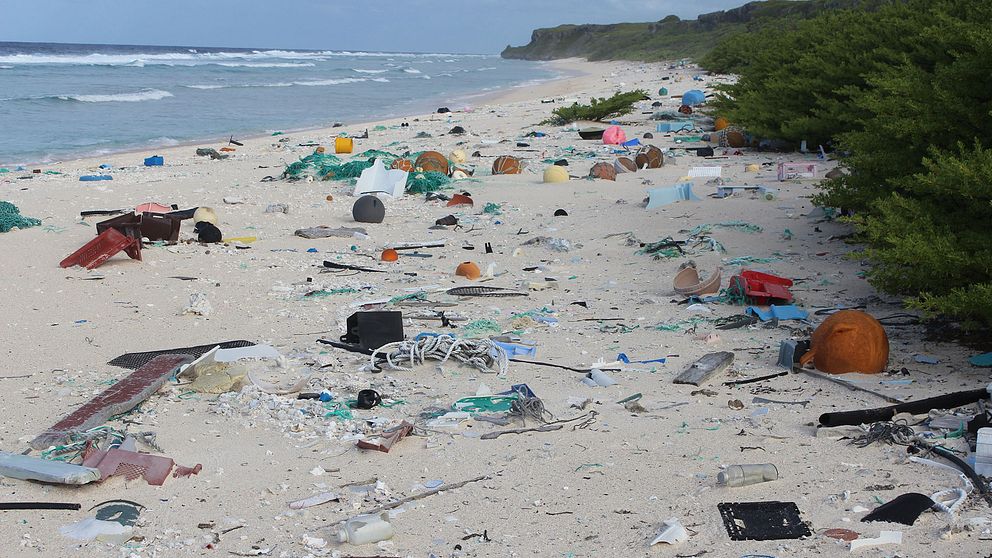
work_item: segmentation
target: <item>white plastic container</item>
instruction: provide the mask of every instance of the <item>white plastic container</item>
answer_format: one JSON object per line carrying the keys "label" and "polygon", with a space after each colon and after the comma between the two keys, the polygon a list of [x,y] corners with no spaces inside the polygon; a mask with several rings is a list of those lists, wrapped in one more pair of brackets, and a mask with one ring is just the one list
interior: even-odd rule
{"label": "white plastic container", "polygon": [[978,429],[978,435],[975,456],[975,470],[979,475],[986,476],[992,476],[992,428],[987,427]]}
{"label": "white plastic container", "polygon": [[737,487],[764,482],[776,480],[778,476],[777,468],[772,464],[748,464],[744,465],[730,465],[725,471],[718,473],[718,483],[730,487]]}
{"label": "white plastic container", "polygon": [[339,542],[343,543],[347,542],[354,545],[361,545],[374,543],[392,538],[394,534],[393,528],[389,521],[388,512],[384,512],[380,515],[359,515],[347,520],[337,534]]}

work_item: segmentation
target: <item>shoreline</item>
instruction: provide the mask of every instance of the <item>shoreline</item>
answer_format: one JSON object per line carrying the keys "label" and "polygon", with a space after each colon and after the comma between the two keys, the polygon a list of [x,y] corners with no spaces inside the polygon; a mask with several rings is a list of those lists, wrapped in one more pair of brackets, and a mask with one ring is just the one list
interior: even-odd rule
{"label": "shoreline", "polygon": [[[456,106],[463,105],[469,100],[478,105],[499,104],[512,99],[519,100],[515,94],[522,89],[545,91],[557,90],[559,86],[589,75],[583,65],[592,64],[582,59],[565,59],[543,62],[558,72],[567,72],[573,75],[561,75],[542,80],[536,86],[527,87],[533,80],[517,83],[492,91],[468,93],[454,97],[448,103]],[[214,137],[180,141],[176,144],[150,147],[128,146],[98,154],[85,154],[46,162],[38,161],[18,163],[1,163],[12,171],[19,166],[29,170],[40,167],[44,170],[46,166],[71,165],[86,161],[114,158],[118,156],[146,153],[146,156],[162,154],[169,150],[186,148],[224,142],[222,135]],[[308,126],[296,129],[285,128],[280,130],[284,134],[315,133],[324,133],[329,130],[339,130],[351,127],[373,126],[400,120],[423,117],[431,113],[421,112],[418,107],[408,113],[384,118],[348,123],[342,121],[343,125],[338,127],[322,125]],[[273,137],[272,133],[261,132],[233,138],[242,143]],[[427,106],[434,103],[425,100],[422,105]],[[526,98],[533,97],[529,93]],[[437,102],[444,102],[435,98]]]}

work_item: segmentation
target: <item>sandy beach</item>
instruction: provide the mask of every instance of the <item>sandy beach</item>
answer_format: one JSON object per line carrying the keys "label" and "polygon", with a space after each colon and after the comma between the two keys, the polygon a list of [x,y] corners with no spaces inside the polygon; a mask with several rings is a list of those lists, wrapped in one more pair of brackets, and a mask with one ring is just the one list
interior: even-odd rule
{"label": "sandy beach", "polygon": [[[786,371],[776,365],[781,340],[804,336],[825,317],[816,310],[860,306],[880,318],[905,312],[898,299],[876,293],[844,238],[851,229],[816,210],[810,199],[832,161],[798,153],[767,153],[714,146],[714,158],[698,158],[677,135],[656,131],[652,112],[678,109],[679,100],[656,95],[662,86],[673,96],[727,80],[661,64],[553,62],[574,77],[443,105],[454,111],[248,139],[224,161],[194,155],[195,147],[223,148],[224,143],[201,144],[38,166],[62,174],[0,174],[0,196],[43,225],[0,234],[0,292],[4,294],[1,450],[21,454],[36,435],[132,371],[106,363],[122,354],[242,340],[271,345],[287,359],[284,367],[264,372],[281,385],[309,376],[303,392],[329,391],[339,403],[376,389],[390,405],[328,417],[334,405],[263,393],[253,386],[223,395],[196,392],[171,381],[134,411],[107,424],[130,433],[154,432],[158,453],[203,471],[156,486],[116,477],[77,488],[2,478],[3,501],[79,502],[81,511],[7,511],[0,532],[5,556],[459,556],[775,556],[845,556],[849,544],[823,535],[828,529],[850,529],[869,539],[884,531],[902,531],[902,544],[858,551],[862,556],[988,556],[989,525],[941,539],[948,520],[927,512],[913,526],[859,521],[866,512],[904,492],[932,493],[961,485],[956,473],[907,461],[905,446],[876,444],[861,448],[815,426],[820,413],[887,406],[883,398],[799,373],[737,386],[722,383]],[[617,384],[595,388],[582,384],[583,372],[512,362],[504,375],[433,360],[412,370],[369,371],[369,358],[316,342],[344,335],[347,317],[368,303],[394,300],[385,309],[403,311],[405,336],[448,331],[463,337],[470,322],[487,335],[512,334],[536,345],[534,360],[583,369],[627,355],[632,362],[607,372]],[[475,207],[453,207],[412,193],[387,202],[382,224],[354,223],[351,181],[261,181],[324,145],[332,151],[337,134],[360,135],[354,150],[466,152],[477,173],[444,193],[471,192]],[[148,202],[215,209],[224,238],[255,238],[241,243],[199,244],[188,219],[177,245],[145,244],[140,263],[121,253],[94,270],[58,267],[61,260],[94,237],[98,217],[81,218],[80,211],[130,208]],[[887,326],[892,375],[846,375],[854,384],[904,401],[982,387],[990,381],[988,370],[968,365],[969,348],[926,340],[921,324]],[[593,163],[615,161],[614,146],[582,140],[572,128],[538,124],[567,98],[581,101],[640,87],[653,97],[619,120],[628,137],[669,150],[664,167],[617,175],[616,181],[585,179]],[[810,318],[719,330],[717,319],[743,314],[743,306],[723,303],[684,305],[671,284],[680,264],[692,259],[704,275],[722,267],[723,287],[743,268],[791,278],[796,302]],[[562,428],[484,438],[485,433],[540,425],[465,420],[454,427],[426,426],[430,414],[487,389],[501,393],[517,383],[531,388]],[[796,540],[731,541],[717,504],[754,501],[795,502],[813,534]],[[92,505],[121,498],[144,505],[131,540],[121,544],[72,541],[59,528],[92,516]],[[476,482],[411,501],[392,510],[393,538],[363,547],[336,542],[339,522],[389,502],[480,477]],[[703,224],[724,252],[697,245],[685,256],[658,259],[637,253],[643,243],[683,238]],[[775,481],[734,488],[717,486],[717,474],[727,465],[772,462],[780,475]],[[703,354],[733,351],[732,367],[699,387],[671,382]],[[357,449],[354,442],[405,420],[417,427],[387,453]],[[723,185],[767,185],[772,195],[749,193],[716,199],[712,177],[685,178],[693,167],[719,167]],[[647,191],[689,181],[697,198],[646,210]],[[321,225],[366,228],[368,237],[304,239],[293,231]],[[524,290],[526,297],[452,297],[445,290],[468,284]],[[393,263],[379,262],[379,252],[392,243],[445,241]],[[817,179],[778,181],[775,168],[781,162],[817,164]],[[691,535],[681,545],[649,544],[674,516]],[[489,176],[493,160],[502,155],[518,156],[527,164],[520,175]],[[547,162],[565,158],[572,181],[543,184]],[[453,274],[462,261],[473,261],[494,276],[473,283]],[[981,498],[973,497],[958,512],[960,520],[990,517]],[[287,504],[331,491],[338,500],[298,510]],[[424,317],[434,307],[457,319],[454,330]],[[194,295],[207,297],[207,315],[184,313]],[[323,260],[387,272],[329,271]],[[437,218],[458,216],[460,228],[430,229]],[[79,182],[109,164],[112,181]],[[433,304],[412,305],[401,297],[420,292]],[[162,167],[141,166],[150,154],[164,156]],[[287,204],[287,212],[265,212],[272,204]],[[537,236],[566,241],[527,244]],[[637,406],[617,403],[638,393]]]}

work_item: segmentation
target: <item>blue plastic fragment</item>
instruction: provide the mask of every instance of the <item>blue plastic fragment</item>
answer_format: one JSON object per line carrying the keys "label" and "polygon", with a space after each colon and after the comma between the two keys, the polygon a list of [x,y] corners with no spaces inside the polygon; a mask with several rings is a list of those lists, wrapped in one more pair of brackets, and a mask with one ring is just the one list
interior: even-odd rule
{"label": "blue plastic fragment", "polygon": [[940,360],[935,357],[928,355],[920,354],[914,355],[914,361],[918,363],[929,364],[938,364]]}
{"label": "blue plastic fragment", "polygon": [[984,367],[992,367],[992,352],[976,355],[969,359],[969,363],[975,366]]}
{"label": "blue plastic fragment", "polygon": [[626,364],[630,364],[632,363],[637,364],[660,363],[665,363],[667,359],[665,357],[648,360],[635,361],[631,361],[628,356],[624,353],[618,353],[616,360],[622,362]]}
{"label": "blue plastic fragment", "polygon": [[523,356],[536,357],[536,346],[513,343],[509,343],[497,341],[494,340],[493,343],[506,351],[508,357]]}
{"label": "blue plastic fragment", "polygon": [[746,314],[757,316],[761,321],[769,321],[773,319],[784,320],[804,320],[808,318],[809,314],[793,305],[771,305],[768,310],[755,306],[749,306],[746,310]]}
{"label": "blue plastic fragment", "polygon": [[83,175],[78,179],[81,181],[96,181],[111,180],[114,178],[110,175]]}

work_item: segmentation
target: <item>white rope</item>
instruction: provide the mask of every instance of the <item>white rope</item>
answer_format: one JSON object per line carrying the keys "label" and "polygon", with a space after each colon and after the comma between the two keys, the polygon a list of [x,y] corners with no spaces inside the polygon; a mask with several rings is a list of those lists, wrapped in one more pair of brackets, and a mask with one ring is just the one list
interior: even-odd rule
{"label": "white rope", "polygon": [[373,351],[370,361],[374,368],[377,354],[383,354],[389,367],[396,370],[412,370],[413,365],[422,364],[428,359],[446,362],[452,358],[484,372],[498,372],[503,374],[507,372],[509,359],[505,350],[488,339],[457,339],[448,335],[424,337],[414,341],[403,341],[386,344]]}
{"label": "white rope", "polygon": [[[971,480],[957,468],[935,461],[911,455],[908,459],[912,462],[928,465],[938,468],[950,470],[958,475],[965,488],[953,488],[939,491],[932,494],[931,498],[935,504],[935,509],[948,515],[951,521],[956,520],[958,508],[967,498],[970,493],[974,490],[974,486]],[[948,496],[954,496],[953,500],[949,499]]]}

